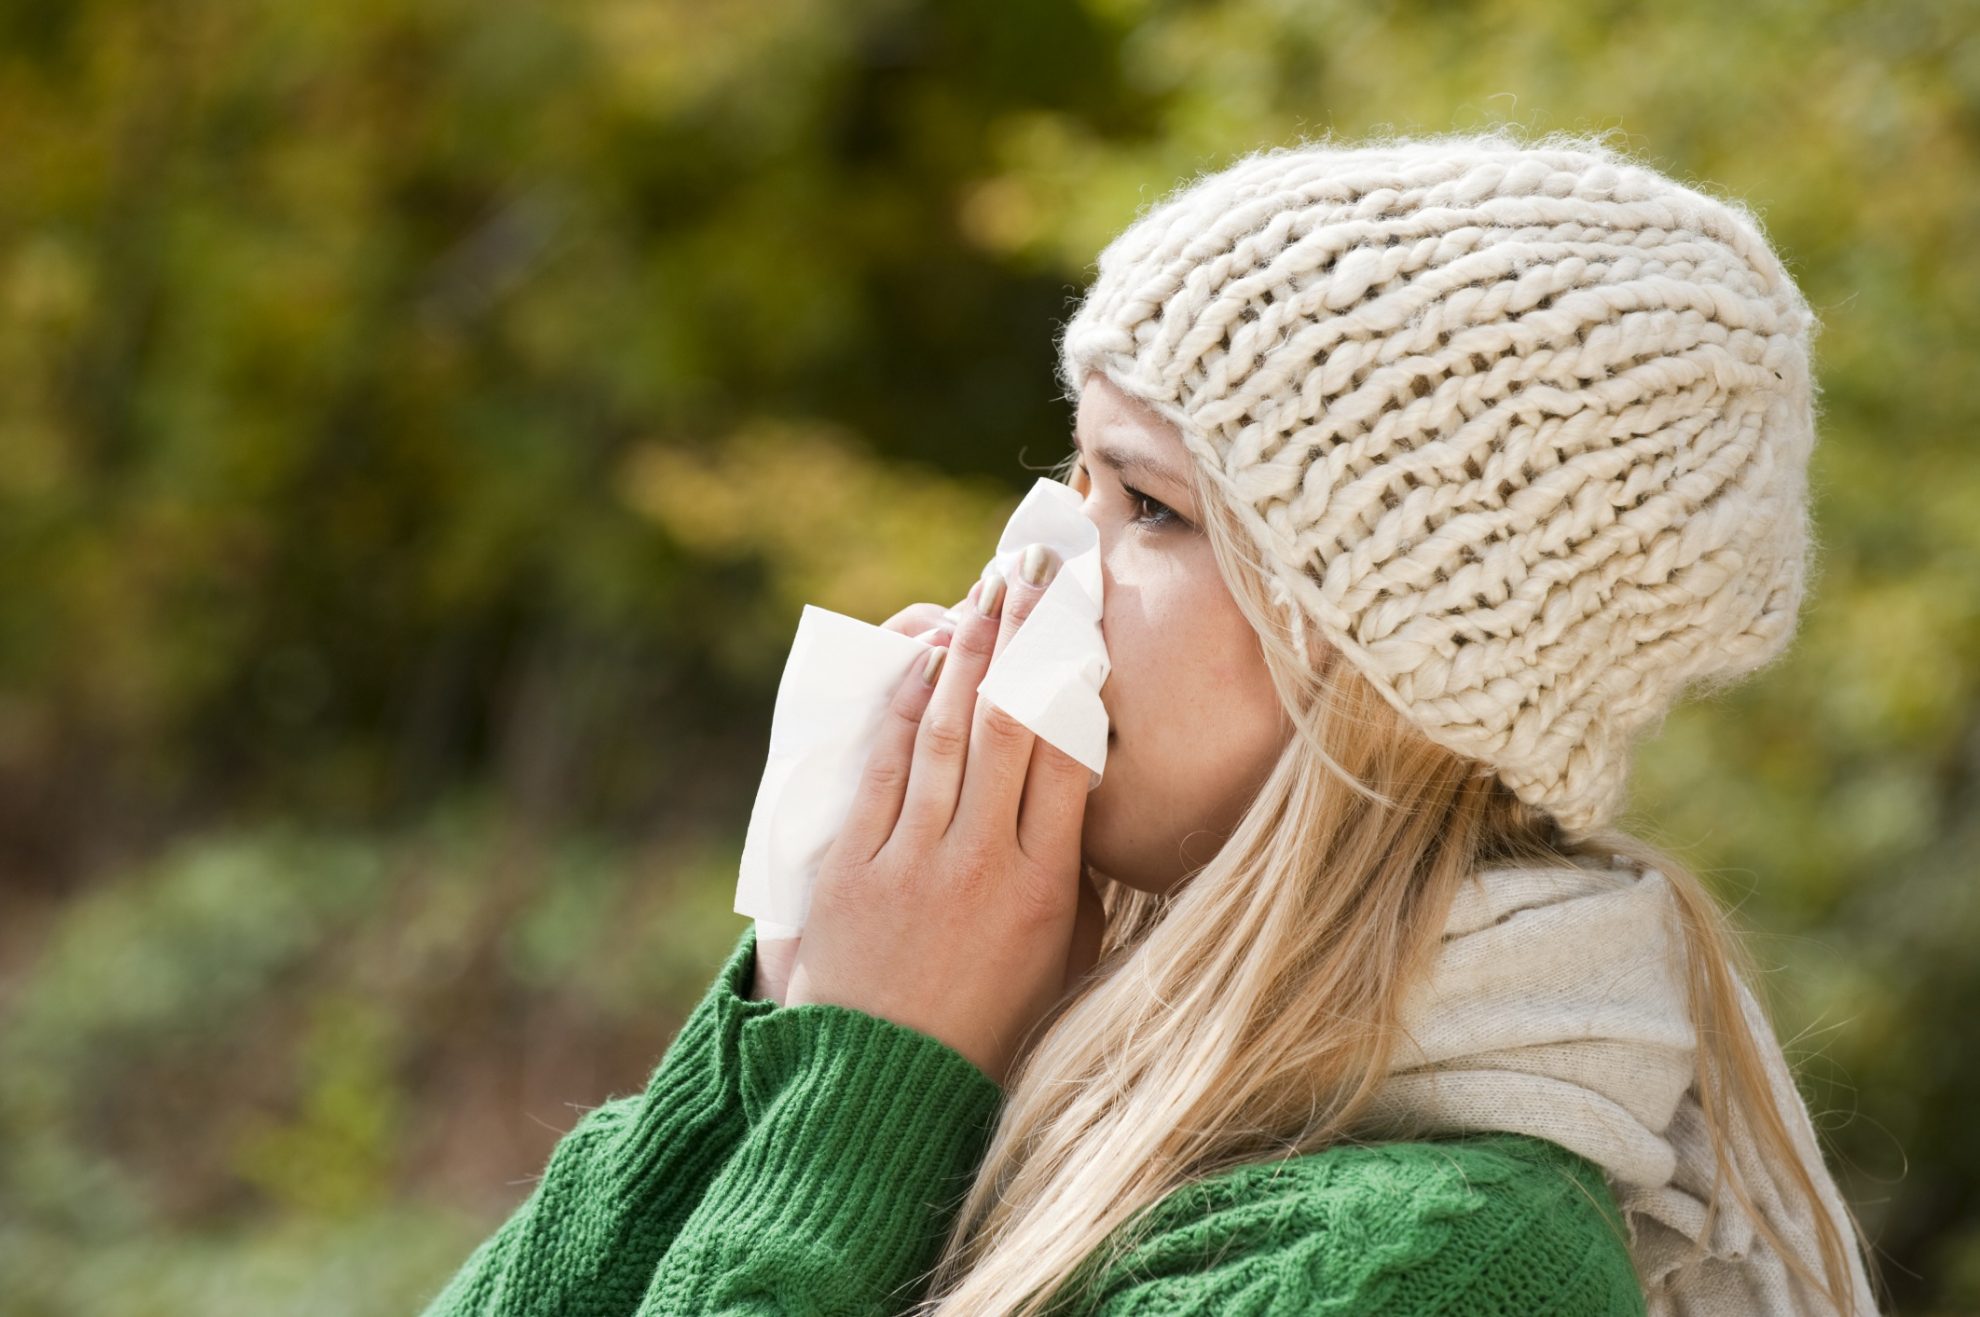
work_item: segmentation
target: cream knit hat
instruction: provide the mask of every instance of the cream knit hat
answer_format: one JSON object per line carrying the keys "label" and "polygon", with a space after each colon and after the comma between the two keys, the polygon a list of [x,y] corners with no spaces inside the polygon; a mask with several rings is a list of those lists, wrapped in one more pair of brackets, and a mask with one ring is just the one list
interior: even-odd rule
{"label": "cream knit hat", "polygon": [[1621,804],[1632,739],[1690,690],[1718,690],[1770,662],[1790,644],[1811,558],[1806,479],[1816,414],[1808,355],[1816,321],[1749,212],[1631,163],[1595,139],[1551,137],[1529,147],[1492,132],[1350,148],[1313,144],[1262,150],[1155,203],[1098,255],[1098,275],[1061,335],[1060,377],[1073,404],[1096,369],[1173,423],[1211,481],[1235,506],[1273,574],[1272,594],[1299,637],[1310,623],[1433,741],[1490,765],[1516,794],[1580,836],[1610,821]]}

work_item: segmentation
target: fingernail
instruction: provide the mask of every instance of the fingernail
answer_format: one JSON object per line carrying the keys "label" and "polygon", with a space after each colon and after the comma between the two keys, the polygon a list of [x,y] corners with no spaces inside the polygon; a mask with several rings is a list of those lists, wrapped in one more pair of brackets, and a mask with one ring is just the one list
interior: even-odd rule
{"label": "fingernail", "polygon": [[1044,543],[1035,543],[1027,547],[1021,559],[1020,570],[1024,580],[1035,586],[1044,584],[1049,577],[1055,564],[1055,555]]}
{"label": "fingernail", "polygon": [[1006,583],[1001,573],[993,569],[985,573],[977,601],[977,608],[980,615],[986,617],[995,616],[1001,603]]}
{"label": "fingernail", "polygon": [[949,636],[952,630],[951,625],[944,624],[935,626],[916,635],[914,639],[927,643],[934,644]]}
{"label": "fingernail", "polygon": [[935,648],[924,662],[923,678],[926,685],[935,685],[949,650],[945,647]]}

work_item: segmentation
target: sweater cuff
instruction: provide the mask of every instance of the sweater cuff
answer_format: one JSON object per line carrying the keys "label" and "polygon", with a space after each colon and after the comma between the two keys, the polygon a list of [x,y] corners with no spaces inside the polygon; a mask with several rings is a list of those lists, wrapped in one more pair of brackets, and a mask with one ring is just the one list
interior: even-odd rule
{"label": "sweater cuff", "polygon": [[739,1088],[742,1066],[739,1043],[745,1024],[779,1010],[776,1001],[750,999],[755,970],[756,932],[753,921],[741,934],[715,978],[675,1036],[615,1140],[611,1155],[619,1170],[611,1184],[622,1201],[646,1200],[682,1182],[701,1184],[716,1173],[746,1131]]}
{"label": "sweater cuff", "polygon": [[809,1257],[830,1264],[830,1277],[814,1277],[857,1306],[916,1281],[933,1261],[981,1159],[1004,1094],[994,1080],[960,1053],[928,1034],[852,1008],[809,1002],[748,1020],[740,1031],[741,1101],[751,1128],[748,1138],[704,1205],[713,1234],[741,1241],[768,1235],[810,1242]]}

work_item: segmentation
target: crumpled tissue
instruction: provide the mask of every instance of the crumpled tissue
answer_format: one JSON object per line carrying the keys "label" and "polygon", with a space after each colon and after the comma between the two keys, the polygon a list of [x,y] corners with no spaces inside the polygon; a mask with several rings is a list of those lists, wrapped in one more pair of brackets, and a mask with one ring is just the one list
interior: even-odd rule
{"label": "crumpled tissue", "polygon": [[[734,910],[755,919],[759,939],[797,937],[807,917],[813,885],[825,854],[843,826],[889,703],[910,670],[934,645],[815,605],[805,605],[781,679],[773,713],[768,756],[746,833]],[[1010,516],[990,564],[1015,581],[1019,556],[1034,541],[1052,546],[1063,564],[1025,620],[993,660],[975,692],[1090,770],[1089,792],[1103,780],[1109,721],[1099,693],[1112,668],[1101,628],[1103,591],[1097,527],[1081,510],[1082,497],[1065,483],[1041,476]],[[948,611],[952,621],[960,617],[961,604]]]}

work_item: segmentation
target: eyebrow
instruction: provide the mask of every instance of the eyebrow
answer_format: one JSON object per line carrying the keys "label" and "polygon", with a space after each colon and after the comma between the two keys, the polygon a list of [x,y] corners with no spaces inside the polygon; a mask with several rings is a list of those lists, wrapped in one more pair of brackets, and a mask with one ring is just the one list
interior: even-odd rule
{"label": "eyebrow", "polygon": [[[1118,473],[1134,473],[1154,482],[1167,482],[1175,491],[1186,491],[1188,487],[1185,478],[1172,467],[1148,457],[1124,448],[1102,442],[1094,447],[1094,454],[1101,463]],[[1073,439],[1076,454],[1084,456],[1076,432]]]}

